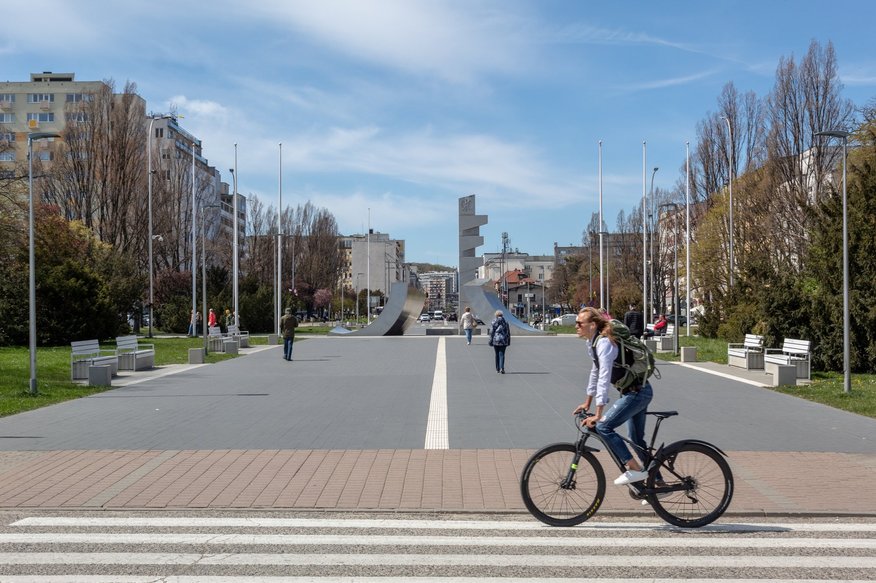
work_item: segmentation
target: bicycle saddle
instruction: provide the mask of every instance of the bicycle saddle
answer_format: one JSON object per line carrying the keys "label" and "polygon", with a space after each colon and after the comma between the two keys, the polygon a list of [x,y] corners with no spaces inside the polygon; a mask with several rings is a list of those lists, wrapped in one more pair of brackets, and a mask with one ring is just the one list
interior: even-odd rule
{"label": "bicycle saddle", "polygon": [[649,415],[653,415],[661,419],[664,419],[669,417],[678,415],[678,411],[648,411],[647,414]]}

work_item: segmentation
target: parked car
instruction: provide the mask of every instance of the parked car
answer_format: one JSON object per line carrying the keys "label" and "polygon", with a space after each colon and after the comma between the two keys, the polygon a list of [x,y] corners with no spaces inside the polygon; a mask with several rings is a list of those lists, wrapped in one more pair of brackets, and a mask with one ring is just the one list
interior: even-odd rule
{"label": "parked car", "polygon": [[[687,323],[687,319],[685,315],[681,314],[678,317],[678,326],[685,326]],[[666,315],[667,322],[670,324],[676,324],[676,318],[674,314]]]}
{"label": "parked car", "polygon": [[424,313],[419,317],[419,321],[422,322],[427,322],[431,321],[431,317],[428,313]]}
{"label": "parked car", "polygon": [[574,326],[578,314],[564,314],[550,320],[550,325],[554,326],[557,325],[570,326]]}

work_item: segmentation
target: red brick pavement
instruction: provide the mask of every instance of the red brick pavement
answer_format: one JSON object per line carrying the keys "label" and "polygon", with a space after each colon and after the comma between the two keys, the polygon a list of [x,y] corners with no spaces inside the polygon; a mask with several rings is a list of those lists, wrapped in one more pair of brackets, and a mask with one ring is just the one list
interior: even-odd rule
{"label": "red brick pavement", "polygon": [[[0,508],[167,509],[199,508],[480,511],[523,511],[518,486],[519,473],[531,452],[527,450],[306,450],[124,451],[0,452]],[[729,513],[753,515],[788,514],[876,514],[876,455],[823,453],[730,452],[730,460],[736,480],[736,491]],[[626,494],[626,489],[610,485],[601,512],[649,512]],[[601,460],[610,479],[616,473],[605,456]]]}

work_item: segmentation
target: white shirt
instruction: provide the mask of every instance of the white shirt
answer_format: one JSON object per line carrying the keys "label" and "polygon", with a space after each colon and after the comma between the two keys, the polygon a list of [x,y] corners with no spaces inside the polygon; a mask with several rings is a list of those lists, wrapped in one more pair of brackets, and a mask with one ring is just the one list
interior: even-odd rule
{"label": "white shirt", "polygon": [[591,370],[586,395],[595,396],[594,402],[596,406],[605,405],[610,401],[608,389],[612,386],[610,381],[613,364],[618,354],[618,348],[612,342],[602,335],[597,336],[595,349],[599,364],[598,368],[595,361]]}
{"label": "white shirt", "polygon": [[462,321],[463,329],[471,329],[475,327],[476,323],[473,315],[469,312],[465,312],[462,316]]}

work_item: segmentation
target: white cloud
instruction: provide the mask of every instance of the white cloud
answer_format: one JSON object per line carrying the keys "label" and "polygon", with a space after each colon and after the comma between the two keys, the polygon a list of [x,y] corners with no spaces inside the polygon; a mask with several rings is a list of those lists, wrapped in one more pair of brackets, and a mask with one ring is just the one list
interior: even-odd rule
{"label": "white cloud", "polygon": [[246,14],[258,16],[274,24],[282,23],[290,27],[298,34],[312,38],[327,48],[358,60],[415,74],[431,74],[455,82],[471,82],[479,73],[514,73],[526,62],[532,47],[526,47],[529,27],[525,14],[512,15],[500,6],[493,7],[476,3],[467,3],[464,7],[450,2],[412,2],[405,0],[382,0],[378,2],[363,2],[356,0],[322,0],[318,2],[263,2],[246,5]]}

